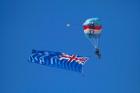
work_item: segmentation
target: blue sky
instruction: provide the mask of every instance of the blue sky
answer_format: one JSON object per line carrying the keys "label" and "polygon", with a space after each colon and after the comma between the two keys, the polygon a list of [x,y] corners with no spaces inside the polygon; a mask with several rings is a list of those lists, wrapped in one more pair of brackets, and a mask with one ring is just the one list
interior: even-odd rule
{"label": "blue sky", "polygon": [[[140,0],[108,0],[104,1],[100,0],[38,0],[2,0],[0,4],[0,16],[1,24],[0,28],[1,46],[1,69],[1,80],[0,78],[1,85],[0,89],[1,93],[140,93],[140,54],[139,56],[140,48],[140,36],[139,38],[140,31],[139,27],[140,15]],[[73,53],[81,55],[90,57],[90,59],[87,63],[84,68],[85,75],[83,76],[80,74],[59,69],[49,68],[41,65],[33,64],[28,63],[27,60],[33,48],[40,50],[49,50],[60,51],[72,54]],[[102,60],[97,60],[94,56],[94,51],[92,46],[85,36],[82,30],[82,24],[85,20],[91,17],[99,17],[102,21],[103,26],[102,43],[101,47],[102,53]],[[65,26],[68,23],[72,25],[69,28]]]}

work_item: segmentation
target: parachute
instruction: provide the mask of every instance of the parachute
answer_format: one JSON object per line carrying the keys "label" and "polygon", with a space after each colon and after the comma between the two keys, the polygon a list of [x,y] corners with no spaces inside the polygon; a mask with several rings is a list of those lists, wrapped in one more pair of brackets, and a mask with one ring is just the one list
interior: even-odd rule
{"label": "parachute", "polygon": [[86,20],[83,24],[83,29],[86,36],[92,44],[96,51],[95,52],[95,53],[99,59],[101,57],[100,48],[100,44],[99,43],[102,30],[102,26],[99,18],[90,18]]}
{"label": "parachute", "polygon": [[46,51],[32,50],[32,53],[29,58],[28,61],[32,63],[35,63],[43,65],[50,67],[60,68],[62,69],[78,72],[83,72],[83,67],[85,63],[88,59],[89,58],[81,56],[75,55],[69,55],[65,53],[61,52],[50,51]]}

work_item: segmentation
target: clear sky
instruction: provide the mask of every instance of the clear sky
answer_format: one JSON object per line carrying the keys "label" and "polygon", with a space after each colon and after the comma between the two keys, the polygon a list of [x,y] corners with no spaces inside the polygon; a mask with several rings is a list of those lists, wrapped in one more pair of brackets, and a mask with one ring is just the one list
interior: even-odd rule
{"label": "clear sky", "polygon": [[[0,24],[1,22],[0,30],[1,34],[0,35],[1,47],[0,45],[1,54],[1,66],[0,93],[140,93],[140,27],[140,1],[138,0],[73,0],[2,0],[0,3]],[[27,60],[33,48],[40,50],[45,50],[60,51],[72,54],[72,53],[77,54],[84,56],[90,57],[90,59],[84,67],[84,76],[78,73],[66,71],[64,70],[46,67],[41,65],[28,63]],[[89,41],[86,39],[84,34],[82,30],[82,24],[86,19],[93,17],[99,17],[102,21],[103,26],[102,43],[102,58],[100,61],[95,58],[93,48]],[[67,27],[66,24],[70,24],[70,27]]]}

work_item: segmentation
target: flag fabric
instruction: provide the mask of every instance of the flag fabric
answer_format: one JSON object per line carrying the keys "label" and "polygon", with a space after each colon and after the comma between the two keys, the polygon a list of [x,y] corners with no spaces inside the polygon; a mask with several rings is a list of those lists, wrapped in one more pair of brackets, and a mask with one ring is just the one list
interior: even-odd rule
{"label": "flag fabric", "polygon": [[80,72],[84,71],[82,70],[83,68],[83,66],[88,59],[89,58],[81,56],[75,55],[71,55],[61,52],[50,51],[46,51],[32,50],[32,54],[30,56],[28,61],[34,63],[45,65],[49,67],[53,67],[60,68],[72,71]]}

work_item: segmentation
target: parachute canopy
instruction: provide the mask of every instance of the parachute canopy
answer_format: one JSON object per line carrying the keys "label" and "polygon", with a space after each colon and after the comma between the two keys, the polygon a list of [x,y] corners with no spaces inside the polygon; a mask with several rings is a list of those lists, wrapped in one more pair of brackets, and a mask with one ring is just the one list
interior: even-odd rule
{"label": "parachute canopy", "polygon": [[83,29],[86,36],[92,44],[95,49],[95,53],[98,57],[99,59],[101,55],[100,52],[100,46],[99,41],[100,43],[100,38],[102,30],[102,26],[99,18],[90,18],[86,20],[83,24]]}
{"label": "parachute canopy", "polygon": [[86,20],[83,24],[84,33],[87,35],[94,37],[100,34],[102,30],[102,28],[99,18],[90,18]]}
{"label": "parachute canopy", "polygon": [[75,55],[69,55],[65,53],[61,52],[50,51],[46,51],[32,50],[32,54],[30,56],[28,61],[34,63],[40,64],[50,67],[54,67],[63,69],[68,70],[79,72],[80,72],[84,71],[82,70],[83,66],[88,59],[89,58],[81,56]]}

